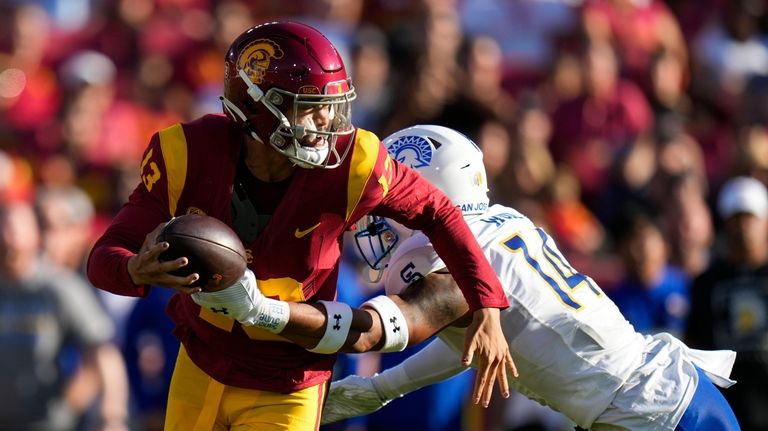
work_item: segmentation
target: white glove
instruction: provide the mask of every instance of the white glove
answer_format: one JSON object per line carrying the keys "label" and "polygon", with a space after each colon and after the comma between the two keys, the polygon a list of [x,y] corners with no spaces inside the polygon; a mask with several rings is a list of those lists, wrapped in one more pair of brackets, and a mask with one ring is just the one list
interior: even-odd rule
{"label": "white glove", "polygon": [[246,269],[244,275],[230,287],[214,292],[199,292],[191,295],[193,302],[216,313],[223,314],[245,325],[259,327],[273,333],[280,333],[285,327],[289,319],[289,307],[288,303],[265,297],[258,287],[255,276],[250,269]]}
{"label": "white glove", "polygon": [[366,378],[355,375],[350,375],[340,380],[332,382],[327,400],[325,404],[321,418],[321,424],[326,424],[357,416],[363,416],[375,412],[388,404],[392,400],[381,396],[374,384],[373,378]]}

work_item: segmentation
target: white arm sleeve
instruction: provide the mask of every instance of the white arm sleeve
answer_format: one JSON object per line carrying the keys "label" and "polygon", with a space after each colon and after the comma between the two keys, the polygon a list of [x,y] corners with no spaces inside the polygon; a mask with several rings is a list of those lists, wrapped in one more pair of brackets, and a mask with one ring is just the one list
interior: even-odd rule
{"label": "white arm sleeve", "polygon": [[439,382],[465,371],[470,368],[460,365],[460,355],[439,339],[435,339],[426,347],[396,366],[386,370],[372,378],[373,384],[382,399],[391,400],[425,386]]}
{"label": "white arm sleeve", "polygon": [[376,376],[367,378],[354,375],[332,382],[328,398],[323,410],[321,424],[327,424],[351,417],[367,415],[381,409],[392,400],[424,386],[438,382],[460,373],[468,369],[459,365],[458,354],[437,338],[423,349],[407,359],[397,366],[389,369]]}

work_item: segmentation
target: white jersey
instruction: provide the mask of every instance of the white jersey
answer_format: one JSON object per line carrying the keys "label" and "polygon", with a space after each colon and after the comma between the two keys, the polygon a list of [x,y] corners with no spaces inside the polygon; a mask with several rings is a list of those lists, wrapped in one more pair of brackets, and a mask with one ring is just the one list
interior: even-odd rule
{"label": "white jersey", "polygon": [[[494,205],[484,214],[468,220],[469,225],[501,281],[510,304],[501,314],[502,326],[520,376],[510,382],[519,392],[566,415],[581,427],[592,429],[674,430],[692,397],[699,378],[686,346],[666,333],[653,337],[640,335],[594,282],[571,267],[548,235],[520,213],[508,207]],[[419,234],[407,240],[395,250],[385,275],[387,293],[397,293],[421,276],[445,267],[424,235]],[[451,327],[438,334],[442,340],[458,353],[464,349],[464,329]],[[718,368],[716,372],[728,376],[733,359],[731,355],[723,360],[725,369],[709,364],[699,365],[706,371]]]}

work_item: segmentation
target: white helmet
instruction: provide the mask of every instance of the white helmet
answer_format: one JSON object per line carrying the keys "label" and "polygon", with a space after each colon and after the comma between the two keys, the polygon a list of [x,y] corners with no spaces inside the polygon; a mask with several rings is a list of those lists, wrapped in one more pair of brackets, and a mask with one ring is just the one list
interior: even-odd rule
{"label": "white helmet", "polygon": [[415,125],[394,133],[382,141],[392,157],[398,161],[416,170],[433,184],[444,192],[465,216],[481,214],[487,211],[489,204],[487,177],[483,161],[483,154],[476,144],[466,136],[452,129],[436,125]]}
{"label": "white helmet", "polygon": [[[417,171],[447,195],[455,205],[461,209],[464,216],[477,215],[486,212],[489,204],[486,172],[482,158],[482,153],[475,143],[459,132],[442,126],[430,125],[417,125],[399,131],[384,139],[383,143],[393,158]],[[415,232],[394,221],[370,215],[363,218],[358,222],[355,237],[359,253],[372,269],[368,274],[369,281],[376,282],[380,280],[392,254],[400,242],[411,236]]]}

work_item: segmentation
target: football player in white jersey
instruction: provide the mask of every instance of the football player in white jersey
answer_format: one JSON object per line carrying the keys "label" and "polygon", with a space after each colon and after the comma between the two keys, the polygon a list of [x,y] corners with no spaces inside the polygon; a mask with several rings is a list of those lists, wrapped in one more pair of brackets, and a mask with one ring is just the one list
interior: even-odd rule
{"label": "football player in white jersey", "polygon": [[[513,208],[488,204],[486,177],[481,152],[473,142],[456,131],[438,126],[415,126],[398,132],[383,140],[393,158],[411,165],[446,193],[464,213],[468,223],[501,280],[511,306],[500,315],[519,376],[510,382],[517,391],[566,415],[581,428],[595,430],[739,430],[739,425],[730,407],[713,383],[724,388],[734,383],[728,378],[736,354],[731,351],[703,351],[691,349],[668,333],[646,336],[637,333],[593,280],[571,267],[547,233]],[[281,303],[264,297],[247,282],[242,283],[251,301],[246,311],[234,311],[235,318],[266,327],[280,327],[273,332],[311,349],[329,353],[337,351],[400,350],[439,331],[437,339],[399,365],[368,379],[352,375],[333,383],[323,414],[323,424],[376,411],[393,399],[466,370],[459,358],[464,348],[463,325],[468,307],[425,235],[390,226],[385,219],[371,219],[357,236],[361,252],[372,267],[382,271],[387,296],[376,297],[357,310],[336,302],[317,304]]]}

